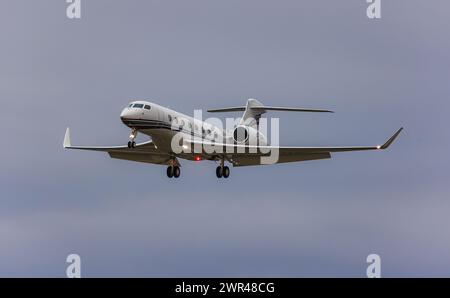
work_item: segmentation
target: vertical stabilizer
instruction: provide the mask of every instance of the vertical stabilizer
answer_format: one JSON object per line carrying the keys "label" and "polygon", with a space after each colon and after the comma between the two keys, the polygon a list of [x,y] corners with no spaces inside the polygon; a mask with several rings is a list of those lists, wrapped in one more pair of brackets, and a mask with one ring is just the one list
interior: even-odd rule
{"label": "vertical stabilizer", "polygon": [[[259,123],[259,120],[262,114],[266,112],[264,108],[257,108],[259,107],[263,107],[262,103],[255,99],[248,99],[247,102],[245,111],[240,122],[240,125],[246,125],[251,126],[255,125]],[[252,122],[251,119],[255,119]]]}

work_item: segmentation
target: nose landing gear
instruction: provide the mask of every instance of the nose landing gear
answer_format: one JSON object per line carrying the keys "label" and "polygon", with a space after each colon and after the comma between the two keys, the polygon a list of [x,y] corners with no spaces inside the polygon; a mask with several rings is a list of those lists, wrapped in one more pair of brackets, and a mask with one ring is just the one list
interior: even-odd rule
{"label": "nose landing gear", "polygon": [[136,144],[135,141],[134,141],[137,136],[137,131],[134,127],[130,135],[130,141],[128,141],[128,148],[135,148]]}

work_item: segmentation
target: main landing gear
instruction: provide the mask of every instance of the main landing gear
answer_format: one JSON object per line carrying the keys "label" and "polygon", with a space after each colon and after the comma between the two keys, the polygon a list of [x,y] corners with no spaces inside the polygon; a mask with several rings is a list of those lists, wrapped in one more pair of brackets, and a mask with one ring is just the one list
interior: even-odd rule
{"label": "main landing gear", "polygon": [[230,174],[230,170],[228,166],[224,166],[224,161],[222,158],[220,166],[219,165],[216,169],[216,174],[217,178],[228,178]]}
{"label": "main landing gear", "polygon": [[223,166],[225,167],[218,166],[216,169],[216,174],[217,178],[228,178],[230,173],[230,170],[228,166]]}
{"label": "main landing gear", "polygon": [[136,144],[135,141],[134,141],[137,136],[137,131],[134,127],[130,135],[130,141],[128,141],[128,148],[135,148]]}
{"label": "main landing gear", "polygon": [[174,177],[175,178],[179,178],[181,173],[180,168],[180,167],[175,165],[173,166],[168,166],[167,169],[167,176],[170,178]]}

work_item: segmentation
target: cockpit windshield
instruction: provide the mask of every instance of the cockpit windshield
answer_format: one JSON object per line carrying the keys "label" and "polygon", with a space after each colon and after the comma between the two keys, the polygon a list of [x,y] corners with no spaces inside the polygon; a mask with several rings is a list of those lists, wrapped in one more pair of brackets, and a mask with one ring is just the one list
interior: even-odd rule
{"label": "cockpit windshield", "polygon": [[151,109],[151,106],[147,104],[135,103],[130,103],[128,106],[128,108],[137,108],[149,110]]}

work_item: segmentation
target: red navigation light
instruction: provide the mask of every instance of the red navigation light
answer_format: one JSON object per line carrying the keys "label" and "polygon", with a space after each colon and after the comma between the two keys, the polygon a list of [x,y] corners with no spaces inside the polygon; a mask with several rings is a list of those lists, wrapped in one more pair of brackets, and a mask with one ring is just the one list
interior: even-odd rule
{"label": "red navigation light", "polygon": [[195,161],[201,161],[201,156],[196,156],[195,159]]}

